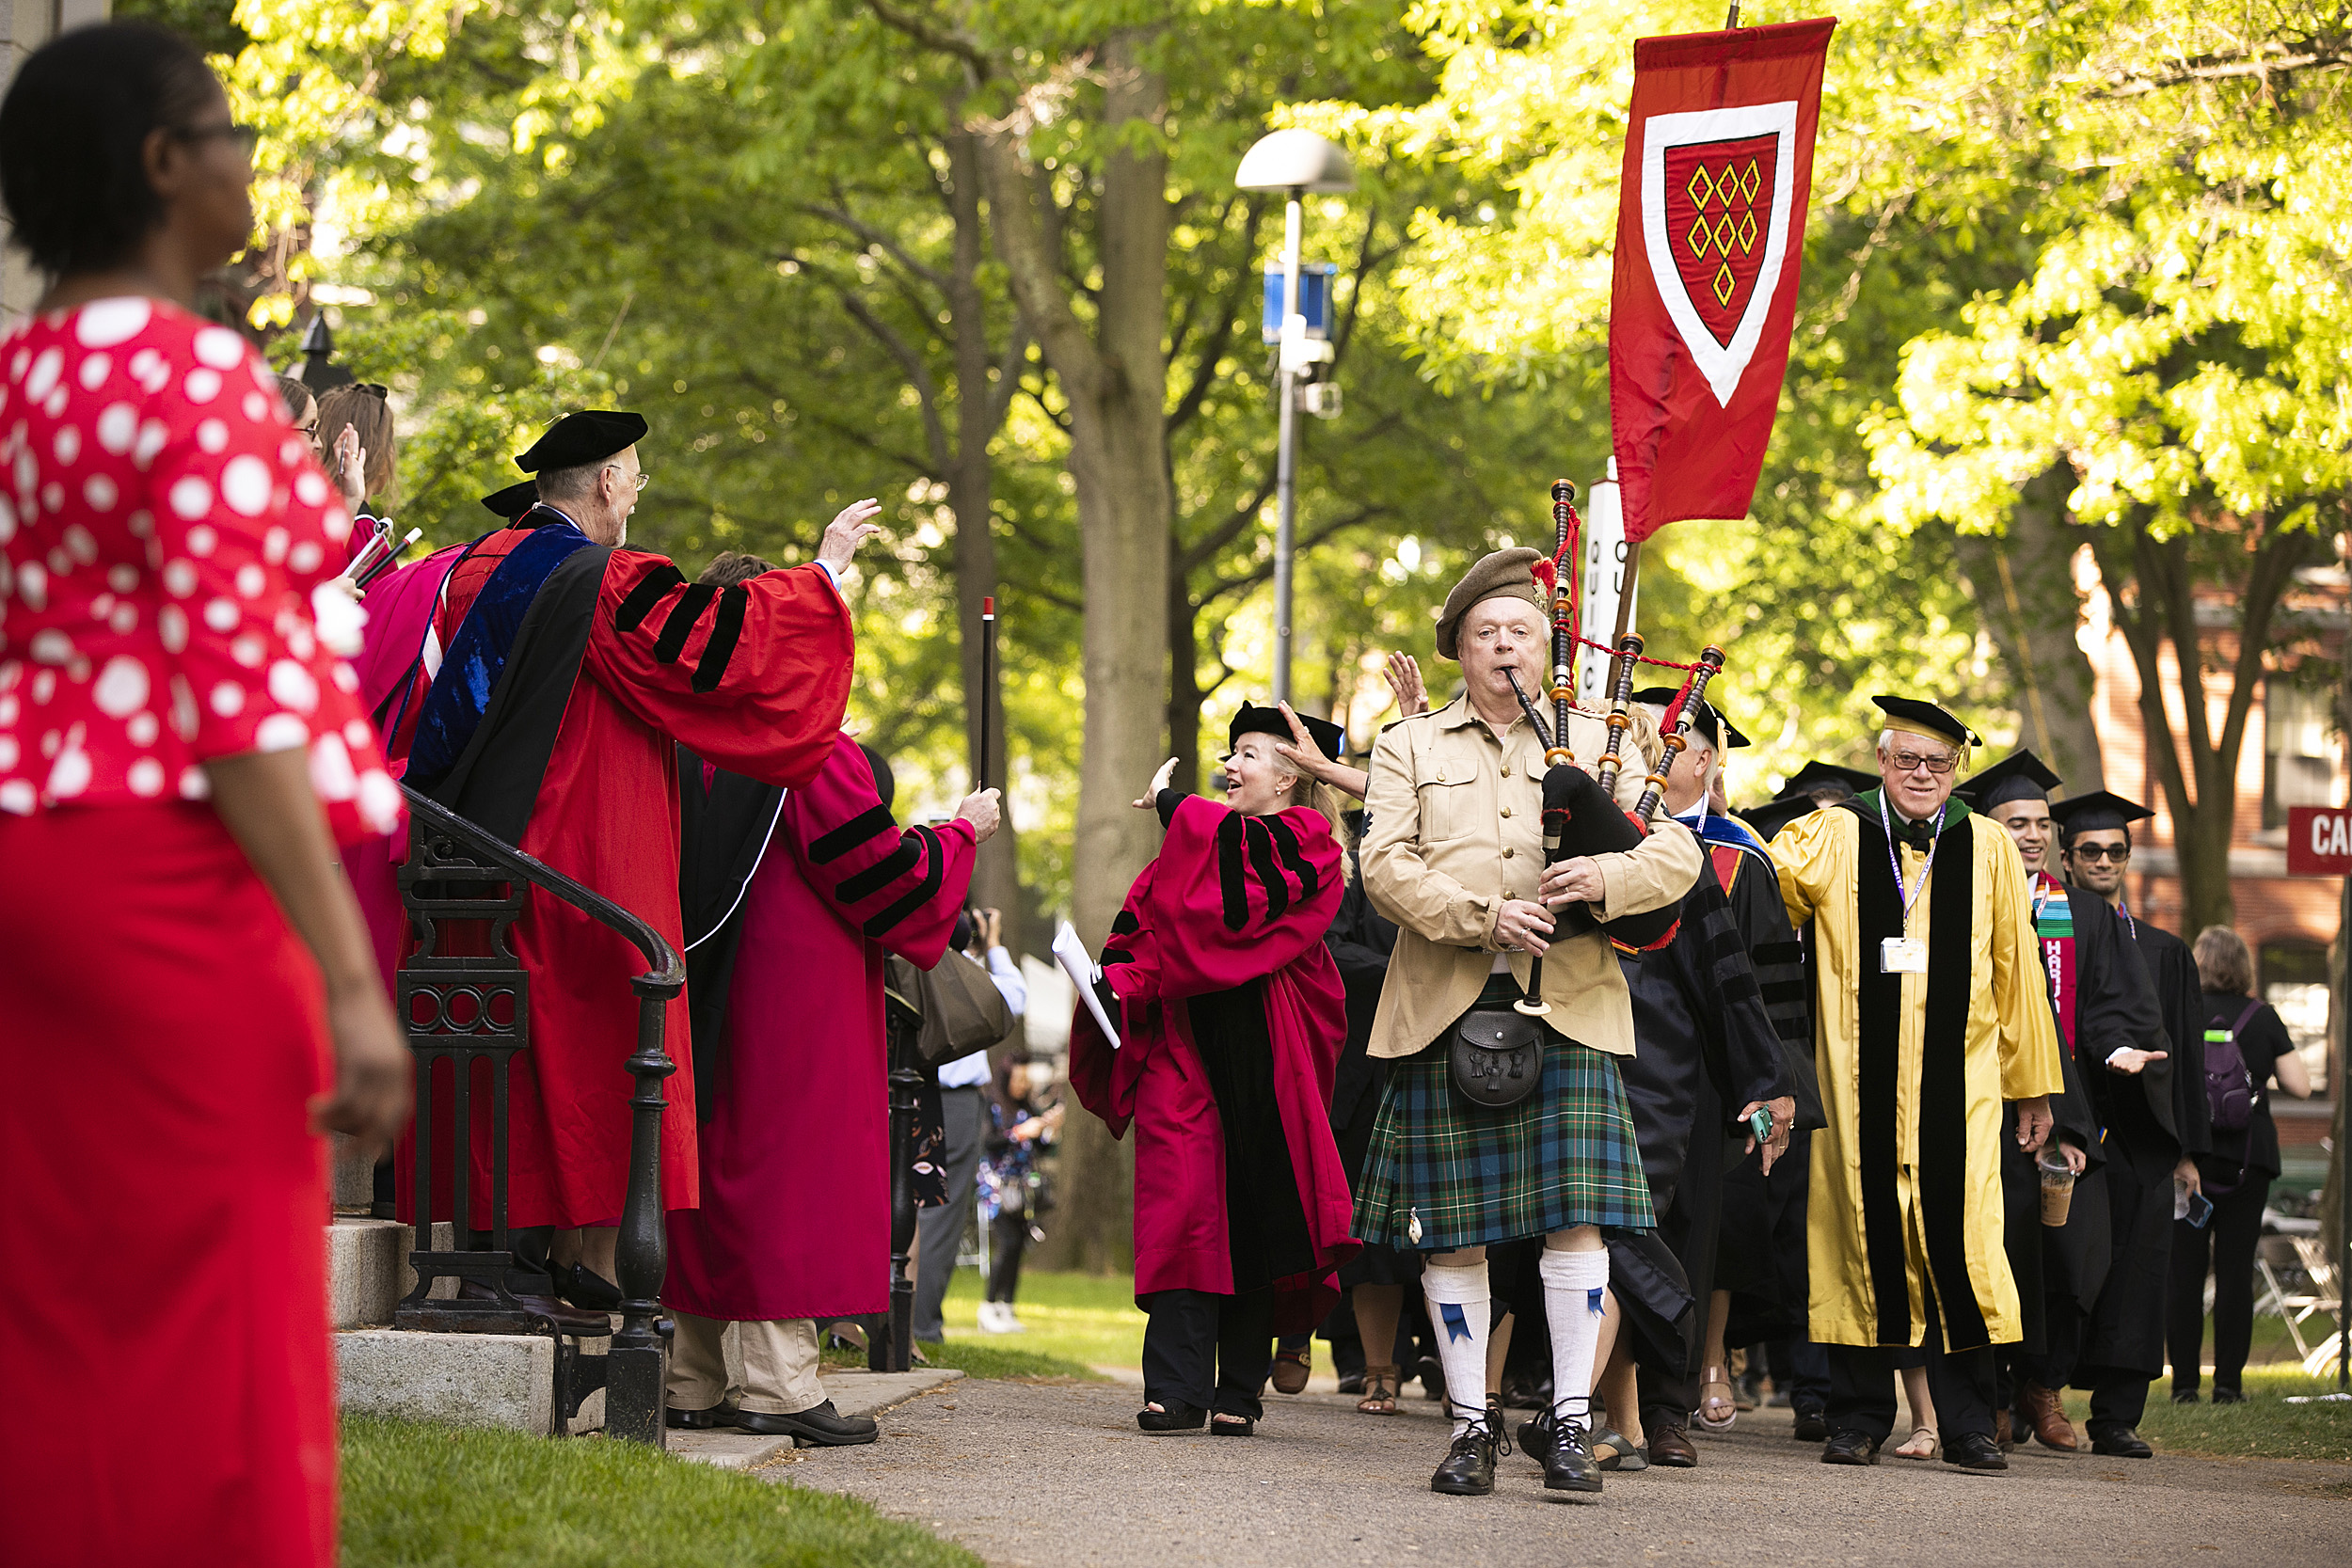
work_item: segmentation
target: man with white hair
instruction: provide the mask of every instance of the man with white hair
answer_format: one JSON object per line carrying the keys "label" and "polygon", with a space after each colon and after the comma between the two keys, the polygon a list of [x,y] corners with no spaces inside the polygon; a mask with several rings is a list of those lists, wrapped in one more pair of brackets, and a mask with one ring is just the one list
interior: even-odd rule
{"label": "man with white hair", "polygon": [[2061,1059],[2033,931],[2026,875],[2012,839],[1949,798],[1974,736],[1963,722],[1932,703],[1883,695],[1873,700],[1885,715],[1877,748],[1882,787],[1792,823],[1770,846],[1791,923],[1813,925],[1817,1064],[1827,1125],[1812,1141],[1809,1199],[1810,1338],[1827,1348],[1831,1373],[1824,1464],[1873,1465],[1894,1418],[1893,1351],[1922,1347],[1949,1464],[1975,1472],[2008,1468],[1994,1436],[1993,1346],[2020,1339],[2020,1298],[2005,1255],[1999,1157],[2004,1101],[2017,1102],[2017,1144],[2037,1150],[2050,1133],[2049,1097],[2062,1089]]}

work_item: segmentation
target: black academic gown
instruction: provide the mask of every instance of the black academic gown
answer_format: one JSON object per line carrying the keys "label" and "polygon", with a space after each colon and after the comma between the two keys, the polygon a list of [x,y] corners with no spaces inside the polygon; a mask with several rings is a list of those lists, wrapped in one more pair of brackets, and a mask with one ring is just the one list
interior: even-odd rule
{"label": "black academic gown", "polygon": [[[1337,916],[1325,940],[1345,987],[1348,1036],[1335,1069],[1329,1125],[1351,1183],[1359,1181],[1387,1078],[1388,1061],[1369,1056],[1367,1044],[1399,927],[1373,910],[1357,870],[1357,851],[1349,848],[1350,874]],[[1418,1276],[1418,1258],[1377,1243],[1370,1243],[1340,1268],[1341,1286],[1404,1284]]]}
{"label": "black academic gown", "polygon": [[2137,1075],[2116,1074],[2086,1053],[2079,1060],[2105,1129],[2111,1258],[2107,1274],[2085,1324],[2074,1379],[2080,1387],[2163,1374],[2164,1329],[2173,1212],[2173,1172],[2183,1155],[2210,1150],[2210,1113],[2204,1090],[2202,1041],[2204,1016],[2191,951],[2173,934],[2124,915],[2153,991],[2150,999],[2160,1026],[2144,1049],[2167,1050],[2169,1057]]}
{"label": "black academic gown", "polygon": [[[1683,902],[1677,934],[1664,948],[1619,957],[1631,994],[1637,1049],[1619,1063],[1660,1226],[1647,1236],[1611,1240],[1613,1276],[1653,1285],[1616,1291],[1635,1333],[1631,1346],[1645,1375],[1644,1403],[1688,1411],[1682,1386],[1696,1377],[1704,1309],[1676,1308],[1706,1302],[1712,1289],[1724,1167],[1740,1157],[1739,1132],[1727,1120],[1740,1105],[1791,1094],[1778,1037],[1749,958],[1749,946],[1710,859]],[[1678,1266],[1686,1294],[1676,1290],[1668,1259]]]}

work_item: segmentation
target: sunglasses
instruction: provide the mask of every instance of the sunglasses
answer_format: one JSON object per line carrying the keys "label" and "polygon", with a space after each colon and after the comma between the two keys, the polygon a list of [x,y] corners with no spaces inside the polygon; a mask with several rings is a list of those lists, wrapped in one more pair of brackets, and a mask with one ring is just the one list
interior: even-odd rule
{"label": "sunglasses", "polygon": [[2132,852],[2129,845],[2088,845],[2074,847],[2070,852],[2075,856],[2088,861],[2108,860],[2118,863],[2128,862]]}

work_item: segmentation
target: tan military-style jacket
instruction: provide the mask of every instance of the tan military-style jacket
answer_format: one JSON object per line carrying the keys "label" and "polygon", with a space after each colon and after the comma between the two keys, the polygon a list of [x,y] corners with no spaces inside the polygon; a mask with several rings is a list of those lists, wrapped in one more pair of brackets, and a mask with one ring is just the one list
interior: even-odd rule
{"label": "tan military-style jacket", "polygon": [[[1543,868],[1541,815],[1542,744],[1522,716],[1499,737],[1461,697],[1443,707],[1390,724],[1375,743],[1366,803],[1371,824],[1359,852],[1365,888],[1374,908],[1401,927],[1373,1027],[1369,1053],[1385,1059],[1411,1055],[1427,1047],[1476,1002],[1492,967],[1495,913],[1506,898],[1535,900]],[[1613,1054],[1631,1055],[1635,1046],[1629,995],[1610,941],[1589,929],[1550,945],[1543,962],[1543,997],[1554,1008],[1545,1022],[1573,1040]],[[1702,850],[1689,831],[1661,814],[1649,838],[1631,851],[1594,857],[1604,880],[1603,920],[1660,909],[1682,898],[1701,874]],[[1597,761],[1606,742],[1599,721],[1573,716],[1569,744],[1581,763]],[[1511,953],[1512,971],[1524,987],[1532,956]],[[1626,790],[1638,795],[1639,759],[1627,768]]]}

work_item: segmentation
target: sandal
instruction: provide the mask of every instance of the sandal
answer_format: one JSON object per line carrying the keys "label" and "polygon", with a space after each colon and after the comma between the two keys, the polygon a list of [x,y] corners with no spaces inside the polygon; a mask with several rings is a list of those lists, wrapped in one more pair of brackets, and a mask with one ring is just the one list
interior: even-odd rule
{"label": "sandal", "polygon": [[1903,1443],[1890,1450],[1895,1456],[1923,1461],[1934,1459],[1941,1450],[1940,1439],[1936,1428],[1930,1426],[1916,1426]]}
{"label": "sandal", "polygon": [[1251,1436],[1254,1432],[1254,1419],[1225,1412],[1216,1412],[1210,1422],[1209,1429],[1212,1434],[1232,1436]]}
{"label": "sandal", "polygon": [[[1705,1370],[1700,1404],[1693,1414],[1693,1422],[1703,1431],[1717,1433],[1731,1431],[1736,1421],[1738,1412],[1734,1391],[1725,1369],[1722,1367],[1709,1367]],[[1719,1396],[1710,1392],[1719,1388],[1724,1392]]]}
{"label": "sandal", "polygon": [[1610,1428],[1604,1428],[1591,1435],[1588,1448],[1599,1469],[1607,1471],[1637,1472],[1648,1468],[1648,1461],[1641,1446]]}
{"label": "sandal", "polygon": [[1311,1367],[1311,1350],[1278,1349],[1272,1359],[1270,1381],[1275,1390],[1285,1395],[1296,1395],[1304,1391],[1309,1381]]}
{"label": "sandal", "polygon": [[1392,1415],[1396,1412],[1398,1396],[1401,1390],[1401,1369],[1394,1364],[1366,1366],[1363,1373],[1364,1388],[1357,1408],[1359,1413],[1385,1415]]}
{"label": "sandal", "polygon": [[1136,1416],[1138,1429],[1148,1433],[1196,1431],[1202,1427],[1208,1415],[1208,1408],[1171,1399],[1164,1402],[1151,1400]]}

